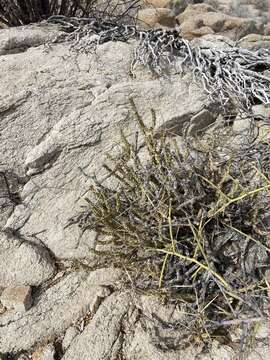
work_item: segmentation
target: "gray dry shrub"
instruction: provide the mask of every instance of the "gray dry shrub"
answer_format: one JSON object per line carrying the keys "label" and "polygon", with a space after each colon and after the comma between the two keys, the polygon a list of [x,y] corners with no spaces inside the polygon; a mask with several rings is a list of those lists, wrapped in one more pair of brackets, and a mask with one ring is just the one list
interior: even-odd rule
{"label": "gray dry shrub", "polygon": [[[138,137],[132,142],[122,133],[120,155],[114,158],[108,155],[110,165],[105,164],[109,179],[119,183],[118,188],[112,188],[95,180],[86,199],[86,204],[75,219],[83,231],[95,230],[101,236],[97,242],[99,250],[92,249],[98,255],[100,264],[120,267],[128,274],[127,279],[136,291],[157,294],[171,302],[178,304],[186,313],[182,323],[178,323],[176,329],[190,341],[195,336],[206,342],[213,336],[217,337],[221,330],[240,324],[251,324],[269,317],[269,285],[264,275],[269,266],[270,222],[270,148],[268,143],[257,143],[250,147],[239,151],[232,150],[225,142],[226,134],[214,133],[205,136],[203,141],[189,141],[184,150],[180,151],[176,143],[163,132],[155,133],[155,114],[152,110],[153,124],[147,128],[131,100],[140,133],[143,138],[148,161],[143,161],[140,155]],[[186,343],[182,339],[181,346]]]}

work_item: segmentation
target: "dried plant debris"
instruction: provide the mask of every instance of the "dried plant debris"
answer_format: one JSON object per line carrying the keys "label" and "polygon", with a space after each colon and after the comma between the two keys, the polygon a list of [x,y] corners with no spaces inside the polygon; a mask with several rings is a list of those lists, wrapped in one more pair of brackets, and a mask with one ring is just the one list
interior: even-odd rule
{"label": "dried plant debris", "polygon": [[[92,249],[98,255],[101,263],[113,265],[124,269],[135,290],[157,294],[180,305],[185,314],[182,323],[177,323],[176,329],[186,334],[188,342],[195,336],[207,341],[213,336],[217,337],[221,329],[241,324],[249,324],[269,317],[269,284],[265,278],[265,272],[269,269],[270,239],[270,145],[261,143],[246,151],[230,152],[224,131],[222,136],[207,135],[202,141],[191,141],[180,151],[174,140],[163,133],[156,137],[155,128],[155,115],[153,111],[153,124],[147,128],[132,102],[140,132],[143,138],[147,154],[142,158],[137,140],[131,143],[123,133],[120,155],[115,158],[108,156],[111,165],[104,165],[110,179],[118,180],[119,186],[115,189],[95,180],[91,187],[84,206],[75,221],[83,231],[93,230],[102,235],[98,241],[99,251]],[[259,153],[264,155],[261,159]]]}
{"label": "dried plant debris", "polygon": [[54,41],[70,41],[72,50],[85,53],[93,52],[97,45],[110,41],[127,41],[135,38],[140,42],[135,51],[132,65],[132,71],[139,64],[146,65],[161,76],[169,68],[174,66],[181,72],[189,69],[193,70],[194,77],[202,82],[204,89],[212,100],[219,100],[225,111],[232,105],[246,115],[252,115],[252,105],[257,104],[270,104],[270,77],[264,74],[270,67],[270,50],[264,49],[254,52],[234,46],[229,47],[225,49],[193,47],[190,42],[182,38],[180,33],[176,30],[163,30],[159,29],[141,30],[135,25],[124,25],[121,17],[118,21],[104,21],[95,16],[88,18],[70,18],[62,16],[52,16],[47,21],[51,23],[60,24],[63,31],[67,32],[66,36],[58,38]]}

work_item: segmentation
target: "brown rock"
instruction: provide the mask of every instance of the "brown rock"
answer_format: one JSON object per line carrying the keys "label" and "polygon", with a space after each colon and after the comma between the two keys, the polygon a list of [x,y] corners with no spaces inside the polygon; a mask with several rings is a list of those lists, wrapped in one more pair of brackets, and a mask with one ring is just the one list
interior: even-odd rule
{"label": "brown rock", "polygon": [[187,6],[184,12],[179,15],[178,16],[177,18],[180,23],[180,24],[186,20],[189,20],[192,16],[197,15],[202,13],[215,12],[215,9],[211,6],[207,4],[205,4],[201,3],[203,4],[189,5]]}
{"label": "brown rock", "polygon": [[204,26],[200,27],[196,29],[192,30],[192,37],[186,36],[188,37],[184,36],[185,37],[189,39],[191,39],[199,37],[206,35],[212,34],[216,34],[215,33],[213,29],[210,28],[212,27],[207,26]]}
{"label": "brown rock", "polygon": [[1,301],[4,307],[8,309],[14,309],[18,311],[26,311],[30,308],[32,304],[31,291],[31,287],[29,286],[17,286],[19,287],[7,288],[2,292],[1,299]]}
{"label": "brown rock", "polygon": [[198,4],[201,6],[195,5],[189,5],[183,13],[176,18],[179,22],[183,37],[191,40],[196,37],[212,33],[222,34],[234,40],[239,39],[252,32],[257,33],[262,30],[262,25],[251,19],[247,19],[230,16],[219,12],[215,12],[213,8],[205,4]]}
{"label": "brown rock", "polygon": [[176,25],[176,21],[175,17],[173,13],[170,9],[160,8],[147,8],[139,11],[137,17],[139,24],[145,28],[151,28],[163,26],[166,27],[173,27]]}

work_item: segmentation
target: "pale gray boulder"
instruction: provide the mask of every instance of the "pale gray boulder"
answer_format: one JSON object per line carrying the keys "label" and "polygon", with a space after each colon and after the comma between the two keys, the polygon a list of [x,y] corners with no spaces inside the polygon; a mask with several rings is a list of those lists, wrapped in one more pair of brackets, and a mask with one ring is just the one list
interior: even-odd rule
{"label": "pale gray boulder", "polygon": [[55,266],[54,262],[46,248],[31,242],[25,238],[20,238],[13,235],[2,232],[0,232],[0,287],[11,287],[24,285],[37,286],[39,285],[53,276],[55,271]]}
{"label": "pale gray boulder", "polygon": [[78,210],[81,204],[80,199],[88,190],[91,183],[91,178],[96,172],[100,178],[104,173],[100,170],[107,152],[118,152],[117,143],[120,137],[120,128],[124,129],[127,135],[132,134],[138,129],[133,111],[128,98],[133,98],[139,112],[147,123],[150,119],[150,108],[155,109],[157,116],[157,126],[164,127],[173,134],[182,134],[183,128],[190,123],[191,119],[196,120],[196,125],[192,120],[192,133],[196,132],[215,120],[216,116],[214,104],[210,102],[200,85],[194,83],[190,73],[182,77],[172,69],[170,76],[158,78],[144,67],[138,67],[132,77],[129,70],[136,43],[111,42],[98,46],[94,54],[76,56],[70,53],[68,44],[55,44],[49,52],[44,52],[44,46],[29,48],[26,52],[12,55],[0,56],[0,63],[3,70],[0,76],[0,88],[2,95],[2,106],[5,110],[1,123],[2,129],[2,158],[9,166],[29,178],[21,192],[21,203],[17,205],[3,228],[19,232],[24,236],[38,233],[39,238],[54,254],[58,258],[81,258],[90,257],[89,249],[94,246],[95,233],[82,235],[76,226],[66,227],[68,221]]}

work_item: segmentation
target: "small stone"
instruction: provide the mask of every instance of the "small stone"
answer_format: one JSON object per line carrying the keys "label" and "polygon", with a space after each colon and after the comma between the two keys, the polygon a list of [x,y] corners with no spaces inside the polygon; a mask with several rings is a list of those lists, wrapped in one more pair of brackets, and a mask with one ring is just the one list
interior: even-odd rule
{"label": "small stone", "polygon": [[80,332],[78,328],[74,326],[70,326],[72,327],[68,328],[63,339],[62,344],[62,348],[64,352],[65,352],[72,342],[76,336],[80,334]]}
{"label": "small stone", "polygon": [[258,34],[248,34],[239,41],[239,46],[247,49],[252,51],[256,51],[262,49],[270,49],[270,36],[268,35],[269,36]]}
{"label": "small stone", "polygon": [[8,309],[14,309],[17,311],[26,311],[30,308],[32,304],[31,291],[31,287],[29,286],[17,286],[19,287],[6,288],[2,293],[1,297],[1,301],[4,307]]}

